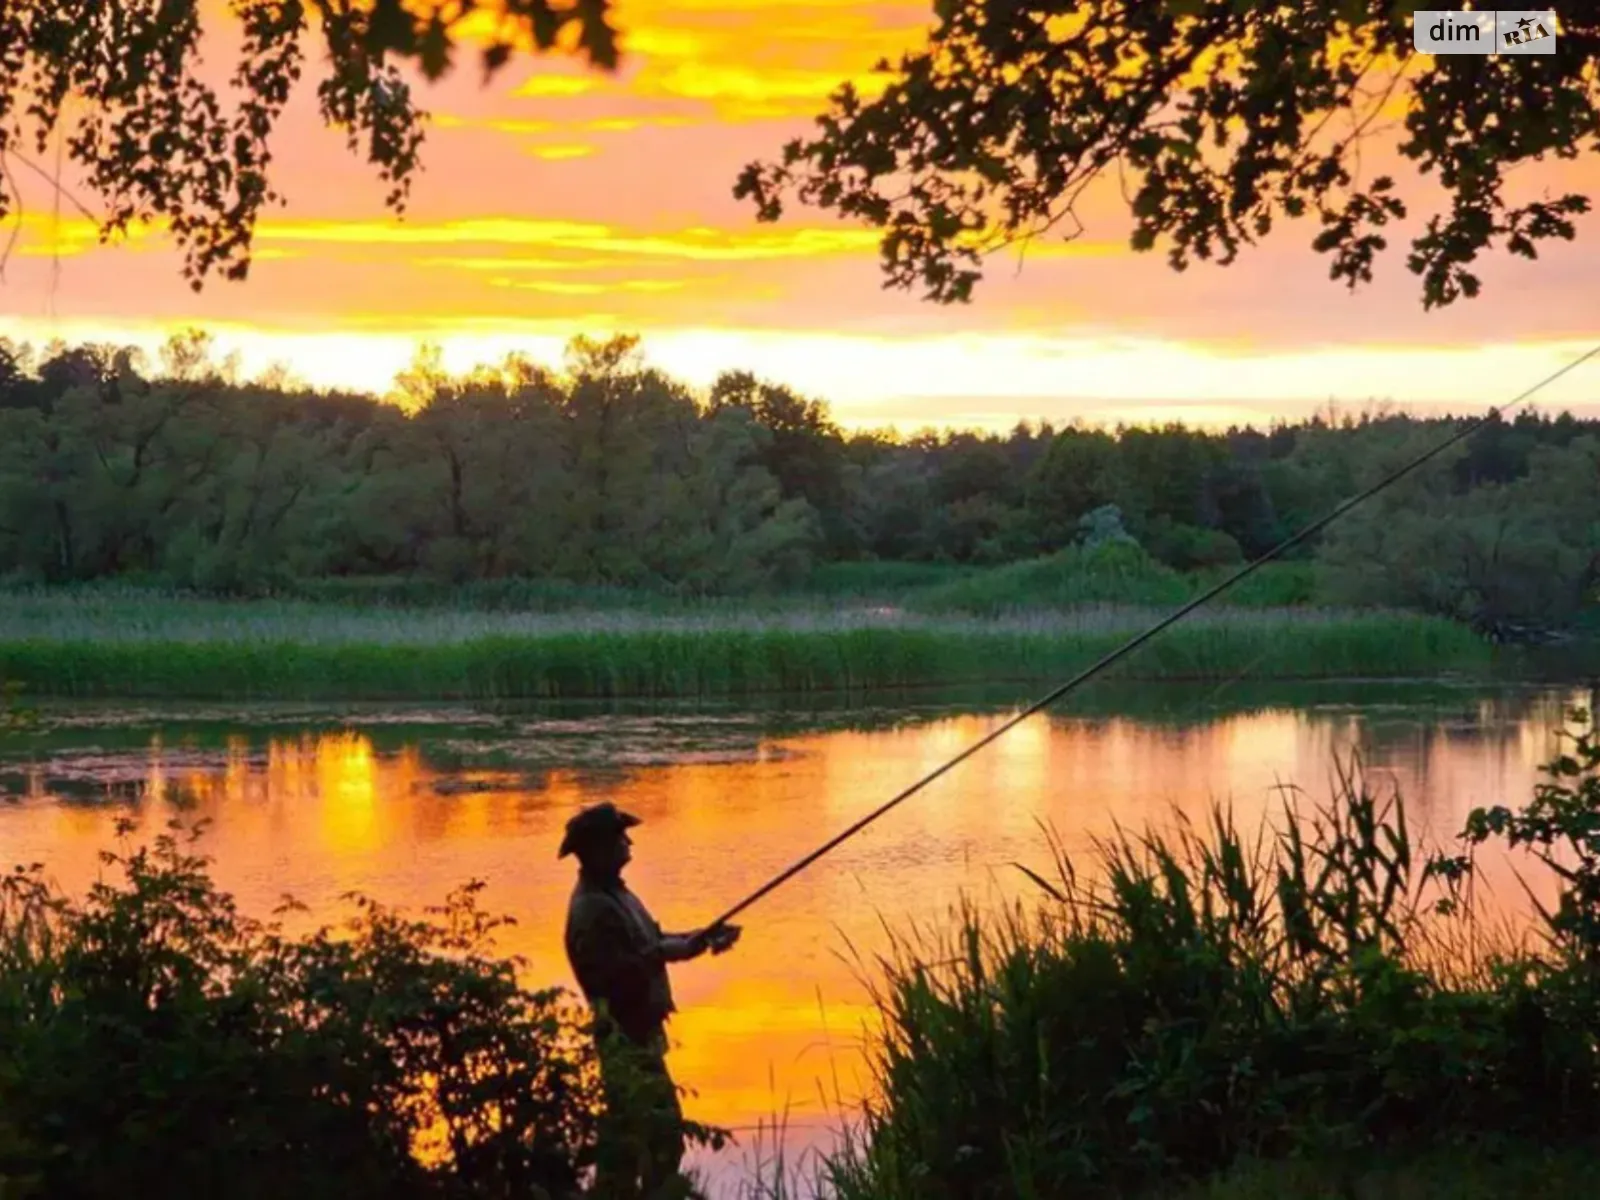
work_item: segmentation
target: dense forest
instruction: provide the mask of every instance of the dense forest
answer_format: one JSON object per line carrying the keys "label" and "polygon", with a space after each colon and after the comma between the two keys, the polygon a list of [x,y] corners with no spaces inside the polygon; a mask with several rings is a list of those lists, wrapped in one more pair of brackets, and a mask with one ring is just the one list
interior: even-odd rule
{"label": "dense forest", "polygon": [[[518,357],[453,378],[424,350],[387,397],[310,390],[278,372],[251,382],[214,357],[205,334],[174,336],[152,365],[137,350],[96,345],[0,346],[0,577],[20,584],[123,577],[223,592],[263,591],[305,578],[401,576],[456,582],[514,577],[722,594],[800,585],[820,563],[863,560],[990,565],[1049,555],[1086,540],[1134,541],[1152,558],[1180,570],[1221,566],[1258,553],[1446,433],[1451,421],[1379,412],[1211,432],[1174,425],[1101,429],[1021,423],[1008,434],[842,432],[823,403],[741,371],[724,372],[703,394],[645,365],[637,338],[575,339],[559,371]],[[1311,547],[1327,603],[1400,605],[1467,618],[1568,622],[1593,603],[1600,576],[1600,421],[1523,413],[1495,424],[1349,516]]]}

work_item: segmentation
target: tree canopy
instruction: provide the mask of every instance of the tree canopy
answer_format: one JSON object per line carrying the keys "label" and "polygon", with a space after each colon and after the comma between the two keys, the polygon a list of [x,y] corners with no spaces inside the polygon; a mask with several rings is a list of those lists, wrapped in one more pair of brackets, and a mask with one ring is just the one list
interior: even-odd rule
{"label": "tree canopy", "polygon": [[[700,390],[648,366],[636,337],[574,338],[559,368],[517,357],[454,375],[427,352],[396,379],[396,399],[315,392],[282,377],[245,382],[203,335],[175,335],[152,365],[132,347],[0,344],[0,586],[119,578],[230,593],[322,588],[329,581],[431,588],[538,586],[692,596],[793,591],[833,572],[963,584],[926,603],[982,613],[1038,603],[1178,603],[1189,594],[1176,572],[1224,570],[1257,555],[1458,426],[1456,420],[1377,413],[1214,432],[1174,424],[1105,429],[1035,425],[902,436],[841,428],[824,402],[746,371],[728,370]],[[1600,581],[1600,422],[1526,412],[1491,424],[1300,549],[1265,599],[1413,607],[1490,626],[1594,619]],[[1091,570],[1077,554],[1116,543],[1122,557]]]}
{"label": "tree canopy", "polygon": [[1471,266],[1485,249],[1535,257],[1541,240],[1574,237],[1573,217],[1589,210],[1589,198],[1579,193],[1519,201],[1508,196],[1507,175],[1518,165],[1551,156],[1570,159],[1600,148],[1600,11],[1570,6],[1563,10],[1555,55],[1422,55],[1413,50],[1412,6],[1387,3],[1270,4],[1222,0],[1092,0],[1079,4],[1010,0],[938,0],[936,26],[926,47],[881,67],[887,86],[872,100],[847,83],[837,91],[814,136],[792,140],[776,162],[750,163],[735,187],[765,221],[777,220],[790,200],[879,227],[885,282],[945,302],[969,300],[987,253],[1053,232],[1079,233],[1076,207],[1090,183],[1115,172],[1135,222],[1131,245],[1141,251],[1165,244],[1171,266],[1182,271],[1196,259],[1229,263],[1286,218],[1315,218],[1314,248],[1331,256],[1330,275],[1352,286],[1371,279],[1374,257],[1387,246],[1386,226],[1410,214],[1395,177],[1362,173],[1361,148],[1398,122],[1398,154],[1443,188],[1445,204],[1413,239],[1407,261],[1430,308],[1477,295],[1480,283]]}
{"label": "tree canopy", "polygon": [[223,7],[198,0],[7,0],[0,4],[0,222],[15,214],[19,198],[12,167],[45,171],[21,151],[28,145],[42,157],[59,136],[62,155],[84,170],[88,189],[107,209],[94,217],[106,239],[126,232],[133,223],[164,220],[184,253],[184,274],[198,291],[213,270],[232,280],[247,276],[254,228],[263,208],[280,199],[271,182],[272,138],[287,101],[311,54],[321,52],[327,67],[317,85],[320,115],[329,127],[341,129],[389,186],[387,205],[402,212],[421,159],[424,118],[402,69],[410,65],[431,81],[449,71],[462,43],[477,44],[485,77],[492,77],[519,50],[569,50],[599,69],[615,69],[618,50],[604,0],[467,0],[232,0],[228,6],[243,32],[229,94],[205,81],[201,53]]}
{"label": "tree canopy", "polygon": [[[1419,55],[1413,48],[1411,7],[1389,3],[1261,4],[1231,0],[935,1],[936,24],[925,46],[880,66],[886,87],[873,99],[844,83],[810,136],[793,139],[775,161],[749,163],[733,188],[766,221],[796,202],[879,228],[885,281],[940,302],[968,301],[988,253],[1051,233],[1078,234],[1077,205],[1091,182],[1115,173],[1134,220],[1133,248],[1165,248],[1175,270],[1198,259],[1229,263],[1286,218],[1315,218],[1314,248],[1331,256],[1330,276],[1353,287],[1372,278],[1374,260],[1410,208],[1394,175],[1362,172],[1361,149],[1396,124],[1399,156],[1442,189],[1442,202],[1412,239],[1407,259],[1429,308],[1478,294],[1473,264],[1486,249],[1536,257],[1540,241],[1575,237],[1574,217],[1590,209],[1587,195],[1516,197],[1507,176],[1529,160],[1575,157],[1600,150],[1600,14],[1568,6],[1552,56]],[[165,220],[185,254],[185,273],[197,290],[211,273],[244,278],[256,219],[277,196],[271,181],[271,136],[313,49],[328,65],[317,87],[322,120],[343,132],[390,186],[388,205],[402,212],[421,157],[424,119],[407,77],[440,78],[465,46],[476,46],[487,78],[520,51],[572,53],[601,71],[616,68],[619,48],[606,0],[232,0],[244,33],[228,101],[198,71],[209,6],[198,0],[11,0],[0,7],[0,221],[16,211],[15,168],[43,171],[22,149],[44,154],[55,135],[107,212],[96,217],[108,238],[141,221]]]}

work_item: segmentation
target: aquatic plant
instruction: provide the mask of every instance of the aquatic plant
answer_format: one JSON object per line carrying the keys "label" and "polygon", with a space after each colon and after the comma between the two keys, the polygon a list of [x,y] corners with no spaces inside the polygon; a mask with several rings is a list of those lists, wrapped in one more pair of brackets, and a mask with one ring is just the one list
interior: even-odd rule
{"label": "aquatic plant", "polygon": [[[1060,678],[1092,662],[1160,615],[1160,610],[1097,605],[1061,612],[1023,612],[987,618],[826,608],[780,612],[717,612],[672,616],[626,611],[542,613],[360,608],[275,601],[229,603],[102,594],[76,596],[0,595],[0,670],[38,695],[261,699],[362,698],[686,697],[867,690]],[[1495,652],[1464,628],[1438,619],[1405,614],[1227,609],[1198,613],[1118,666],[1115,678],[1176,680],[1394,677],[1487,669]]]}
{"label": "aquatic plant", "polygon": [[[1492,838],[1535,847],[1562,887],[1541,946],[1486,940],[1458,885],[1472,873],[1471,857],[1426,856],[1413,844],[1398,795],[1380,803],[1355,765],[1340,772],[1332,799],[1310,810],[1288,800],[1278,827],[1248,837],[1219,806],[1207,828],[1120,835],[1099,845],[1097,883],[1087,883],[1058,845],[1053,877],[1030,870],[1043,905],[984,912],[965,904],[943,930],[904,933],[879,963],[875,997],[882,1024],[872,1054],[876,1092],[813,1181],[820,1195],[853,1200],[1172,1194],[1194,1180],[1196,1196],[1350,1194],[1354,1183],[1468,1145],[1527,1164],[1546,1154],[1600,1164],[1591,1140],[1600,1118],[1600,975],[1600,835],[1600,745],[1591,731],[1551,764],[1533,802],[1518,813],[1502,808],[1475,811],[1463,834],[1474,848]],[[1308,1163],[1343,1190],[1327,1193],[1287,1191],[1285,1164]]]}
{"label": "aquatic plant", "polygon": [[24,690],[24,685],[19,680],[10,680],[0,676],[0,735],[17,732],[31,728],[37,723],[37,712],[24,706],[19,699]]}

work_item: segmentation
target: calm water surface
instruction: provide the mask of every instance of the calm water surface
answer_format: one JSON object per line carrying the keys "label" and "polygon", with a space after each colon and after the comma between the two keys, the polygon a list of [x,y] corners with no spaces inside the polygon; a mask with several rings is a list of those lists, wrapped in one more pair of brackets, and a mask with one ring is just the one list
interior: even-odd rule
{"label": "calm water surface", "polygon": [[[501,946],[531,959],[530,982],[571,984],[559,939],[574,868],[554,856],[564,821],[580,806],[608,797],[642,817],[629,881],[669,929],[701,924],[1005,719],[1026,696],[985,696],[807,711],[633,709],[512,712],[453,708],[47,709],[43,731],[5,748],[0,770],[0,865],[41,860],[72,891],[92,880],[119,815],[154,834],[178,812],[212,821],[202,844],[246,912],[264,916],[288,892],[328,920],[350,889],[408,907],[434,903],[467,878],[487,879],[486,906],[519,918]],[[1296,689],[1100,691],[1063,713],[1026,722],[748,911],[738,951],[675,969],[674,1074],[692,1090],[690,1116],[744,1130],[741,1147],[707,1164],[725,1188],[733,1188],[755,1152],[753,1126],[787,1110],[789,1152],[826,1144],[838,1102],[861,1094],[861,1033],[871,1018],[857,964],[910,922],[936,923],[963,894],[987,901],[1028,894],[1016,861],[1050,872],[1043,821],[1076,853],[1121,826],[1170,825],[1175,811],[1202,817],[1211,801],[1228,801],[1248,829],[1281,804],[1284,784],[1326,797],[1336,758],[1358,752],[1376,783],[1403,792],[1412,829],[1445,838],[1475,805],[1526,800],[1565,706],[1588,698],[1572,688],[1483,691],[1438,686],[1321,685]]]}

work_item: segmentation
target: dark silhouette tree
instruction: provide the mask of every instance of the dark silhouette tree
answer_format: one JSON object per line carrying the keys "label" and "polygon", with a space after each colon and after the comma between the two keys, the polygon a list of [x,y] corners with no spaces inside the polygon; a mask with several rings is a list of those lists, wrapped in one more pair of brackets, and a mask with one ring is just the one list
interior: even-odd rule
{"label": "dark silhouette tree", "polygon": [[980,0],[942,0],[928,47],[900,58],[879,98],[868,100],[847,83],[836,92],[815,136],[789,142],[778,161],[747,165],[734,190],[766,221],[778,220],[790,198],[882,229],[881,256],[886,282],[941,302],[968,301],[988,252],[1057,231],[1070,238],[1082,231],[1074,210],[1087,185],[1110,173],[1121,179],[1135,223],[1131,244],[1139,251],[1165,244],[1172,268],[1183,270],[1196,258],[1228,264],[1285,218],[1316,218],[1315,249],[1332,256],[1330,275],[1352,287],[1369,279],[1389,223],[1409,214],[1392,175],[1362,176],[1360,154],[1404,101],[1398,152],[1444,189],[1445,206],[1412,241],[1407,266],[1422,279],[1424,307],[1446,305],[1480,290],[1471,267],[1481,251],[1496,248],[1533,258],[1542,239],[1574,237],[1573,217],[1590,207],[1581,193],[1512,204],[1505,194],[1506,172],[1533,159],[1575,157],[1600,150],[1600,8],[1564,8],[1555,54],[1545,56],[1421,55],[1414,51],[1411,6],[1386,3],[1257,4],[1226,0],[1090,0],[1082,4]]}
{"label": "dark silhouette tree", "polygon": [[[1529,160],[1593,153],[1600,143],[1600,13],[1570,5],[1553,56],[1416,55],[1409,6],[1358,3],[1288,6],[1221,0],[1093,0],[1077,5],[989,0],[940,0],[929,45],[902,57],[881,97],[867,102],[849,83],[840,87],[814,138],[791,141],[777,163],[750,163],[734,190],[774,221],[790,197],[878,226],[887,281],[944,302],[969,299],[986,253],[1063,227],[1077,233],[1075,204],[1089,182],[1115,170],[1129,183],[1136,249],[1165,245],[1176,270],[1199,258],[1229,263],[1282,219],[1315,215],[1321,227],[1312,244],[1332,256],[1331,275],[1353,286],[1369,279],[1389,223],[1408,214],[1391,175],[1360,178],[1359,155],[1397,99],[1408,99],[1399,152],[1444,187],[1448,203],[1413,240],[1408,260],[1430,308],[1479,291],[1472,265],[1486,248],[1534,257],[1540,240],[1574,237],[1573,217],[1590,205],[1582,193],[1512,204],[1504,193],[1506,171]],[[16,213],[15,168],[42,170],[23,151],[44,152],[56,137],[106,211],[94,217],[106,239],[148,221],[164,220],[184,253],[184,273],[197,290],[212,273],[246,278],[258,216],[280,198],[271,181],[272,135],[289,96],[313,56],[328,64],[316,88],[323,121],[343,132],[390,186],[387,205],[402,213],[422,155],[423,123],[407,71],[433,81],[451,69],[463,44],[475,44],[487,79],[521,50],[571,52],[598,70],[615,70],[619,44],[604,0],[234,0],[243,35],[228,99],[199,73],[201,45],[215,21],[200,0],[6,0],[0,17],[0,221]]]}
{"label": "dark silhouette tree", "polygon": [[84,170],[88,189],[107,211],[95,217],[106,240],[139,223],[164,220],[184,253],[184,274],[198,291],[212,272],[243,280],[250,269],[252,235],[263,208],[281,198],[270,181],[273,130],[309,58],[323,58],[327,67],[316,88],[325,124],[341,129],[390,187],[387,204],[403,212],[423,143],[423,115],[414,102],[405,67],[435,81],[451,69],[461,42],[477,41],[486,79],[506,64],[516,48],[571,49],[595,69],[614,70],[617,60],[616,35],[607,20],[608,0],[364,0],[234,0],[231,8],[243,31],[229,98],[205,80],[200,69],[203,45],[220,22],[219,6],[196,0],[5,0],[0,5],[0,173],[0,221],[14,214],[18,199],[10,167],[18,164],[41,169],[22,153],[26,145],[42,154],[58,136],[65,156]]}

